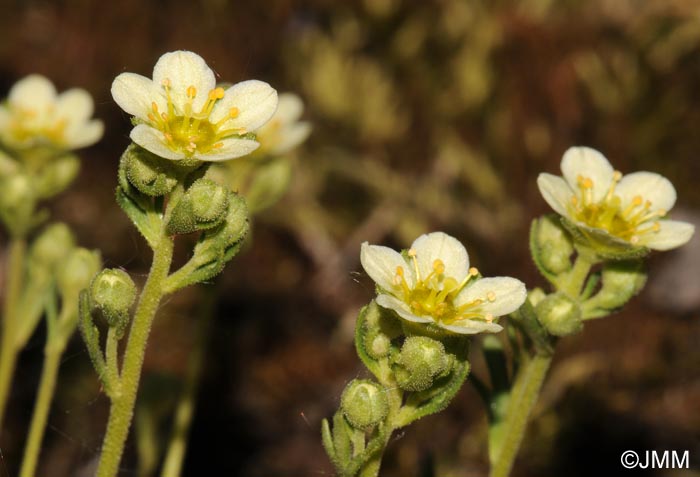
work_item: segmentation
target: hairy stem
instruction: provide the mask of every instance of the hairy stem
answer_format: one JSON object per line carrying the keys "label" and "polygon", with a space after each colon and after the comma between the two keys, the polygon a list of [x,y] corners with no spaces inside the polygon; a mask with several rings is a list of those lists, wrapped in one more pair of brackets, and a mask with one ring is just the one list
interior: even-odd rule
{"label": "hairy stem", "polygon": [[512,391],[504,424],[504,434],[500,444],[500,451],[496,456],[489,477],[507,477],[510,473],[524,436],[530,414],[536,403],[543,383],[552,360],[552,354],[537,354],[523,367]]}

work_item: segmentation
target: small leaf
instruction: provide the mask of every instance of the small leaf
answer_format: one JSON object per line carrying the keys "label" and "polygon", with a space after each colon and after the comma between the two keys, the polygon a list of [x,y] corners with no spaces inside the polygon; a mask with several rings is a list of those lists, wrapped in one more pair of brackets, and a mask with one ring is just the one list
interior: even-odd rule
{"label": "small leaf", "polygon": [[[127,194],[121,186],[118,186],[116,190],[116,200],[119,205],[133,223],[152,249],[156,247],[158,241],[160,224],[161,220],[159,214],[155,211],[153,203],[151,199],[137,197]],[[137,191],[134,195],[138,194]]]}

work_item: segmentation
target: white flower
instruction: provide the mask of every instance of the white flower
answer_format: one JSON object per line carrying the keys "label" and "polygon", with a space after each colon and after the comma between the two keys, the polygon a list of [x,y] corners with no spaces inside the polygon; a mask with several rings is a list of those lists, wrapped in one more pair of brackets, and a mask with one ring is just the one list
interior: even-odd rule
{"label": "white flower", "polygon": [[259,146],[258,142],[247,135],[264,125],[273,115],[277,106],[277,92],[265,82],[254,80],[245,81],[234,85],[225,90],[216,86],[215,75],[199,55],[186,51],[175,51],[162,55],[154,67],[152,80],[134,73],[123,73],[115,78],[111,90],[113,98],[122,109],[140,121],[130,133],[131,139],[137,144],[155,154],[170,160],[193,159],[204,161],[221,161],[249,154]]}
{"label": "white flower", "polygon": [[311,132],[311,123],[304,121],[299,121],[304,109],[303,101],[294,93],[281,93],[279,97],[278,108],[272,119],[255,132],[261,147],[257,152],[269,154],[275,156],[283,155],[293,149],[306,140]]}
{"label": "white flower", "polygon": [[477,278],[479,272],[474,268],[470,268],[467,251],[461,243],[454,238],[442,232],[436,232],[421,236],[415,240],[408,252],[408,261],[399,253],[387,247],[363,243],[361,249],[361,263],[367,273],[382,290],[375,301],[381,306],[392,309],[403,319],[418,323],[433,323],[442,328],[458,334],[474,334],[482,332],[498,332],[503,328],[492,321],[497,317],[506,315],[518,309],[526,299],[526,288],[522,282],[511,277]]}
{"label": "white flower", "polygon": [[68,90],[58,95],[51,81],[40,75],[33,74],[26,77],[16,83],[11,89],[6,103],[0,105],[0,140],[9,147],[15,149],[27,149],[37,147],[48,147],[56,149],[69,150],[88,146],[98,141],[103,135],[103,122],[89,118],[93,115],[93,100],[87,91],[76,88]]}
{"label": "white flower", "polygon": [[585,147],[572,147],[565,152],[561,163],[562,177],[542,173],[538,178],[539,189],[547,203],[558,213],[577,226],[579,230],[593,242],[606,243],[621,247],[645,247],[657,250],[666,250],[678,247],[689,241],[694,232],[694,225],[684,222],[663,219],[676,202],[676,192],[672,184],[663,176],[649,172],[635,172],[624,176],[613,168],[606,158],[598,151]]}

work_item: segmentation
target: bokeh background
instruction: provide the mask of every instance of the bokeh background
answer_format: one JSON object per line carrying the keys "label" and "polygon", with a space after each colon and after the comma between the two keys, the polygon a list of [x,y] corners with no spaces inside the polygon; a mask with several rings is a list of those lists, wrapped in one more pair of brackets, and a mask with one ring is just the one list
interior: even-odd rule
{"label": "bokeh background", "polygon": [[[335,475],[320,445],[320,420],[333,414],[345,382],[364,373],[352,347],[353,319],[374,292],[359,264],[359,246],[364,240],[403,248],[425,231],[444,230],[466,243],[472,262],[487,275],[512,275],[531,286],[543,285],[528,257],[527,236],[530,219],[548,210],[534,183],[539,171],[557,172],[562,152],[571,145],[588,145],[603,151],[621,171],[652,170],[667,176],[677,187],[679,200],[672,216],[700,223],[700,2],[693,0],[367,0],[113,1],[0,1],[0,96],[24,75],[36,72],[50,77],[61,91],[75,85],[88,89],[96,100],[96,115],[107,123],[104,140],[81,153],[84,167],[77,182],[50,205],[54,218],[71,224],[83,246],[101,249],[106,266],[123,266],[142,282],[151,261],[148,248],[113,200],[118,159],[128,142],[129,120],[108,93],[112,79],[124,70],[149,75],[156,60],[164,52],[186,48],[202,55],[223,81],[260,79],[303,97],[314,132],[305,145],[287,158],[293,175],[288,191],[278,203],[255,217],[251,243],[216,282],[219,291],[184,476],[217,475],[258,477]],[[587,476],[597,472],[620,474],[619,455],[626,449],[690,450],[691,468],[700,469],[700,244],[697,238],[682,250],[652,257],[649,287],[621,313],[587,325],[583,333],[563,340],[513,475]],[[382,476],[481,476],[487,474],[485,411],[468,382],[445,413],[424,419],[398,435],[389,447]],[[38,475],[54,477],[90,475],[98,453],[109,407],[77,335],[65,356]],[[136,435],[151,423],[167,437],[167,418],[189,359],[206,291],[196,287],[169,300],[158,319],[148,349],[140,411],[144,417],[130,440],[120,476],[138,476]],[[16,474],[40,370],[44,332],[38,331],[21,357],[0,447],[0,476]],[[646,469],[624,475],[691,476],[700,472]],[[484,375],[478,345],[473,352],[475,373]]]}

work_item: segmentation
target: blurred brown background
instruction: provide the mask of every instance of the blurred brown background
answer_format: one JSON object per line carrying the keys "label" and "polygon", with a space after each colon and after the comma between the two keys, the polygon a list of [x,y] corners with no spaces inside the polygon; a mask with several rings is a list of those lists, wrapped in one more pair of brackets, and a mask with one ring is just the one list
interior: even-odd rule
{"label": "blurred brown background", "polygon": [[[234,82],[254,78],[267,81],[280,91],[294,91],[304,98],[314,133],[295,155],[291,191],[275,206],[255,218],[251,246],[230,264],[218,283],[220,295],[184,474],[263,477],[334,475],[320,444],[320,420],[335,411],[344,383],[363,372],[351,346],[355,313],[372,295],[372,286],[359,267],[359,245],[364,240],[402,248],[423,232],[440,229],[455,235],[467,246],[472,262],[487,275],[513,275],[533,286],[544,284],[529,261],[526,236],[531,218],[548,210],[534,183],[539,171],[557,172],[562,152],[571,145],[589,145],[602,151],[620,171],[654,170],[674,182],[680,199],[672,216],[700,223],[700,2],[691,0],[524,0],[202,1],[0,1],[0,96],[20,77],[35,72],[49,76],[61,91],[75,85],[89,90],[96,100],[96,115],[107,123],[105,139],[82,153],[83,167],[79,181],[51,205],[55,219],[71,224],[83,246],[102,249],[106,266],[123,266],[142,281],[150,261],[148,248],[113,200],[118,158],[128,143],[129,119],[112,101],[109,90],[112,79],[123,70],[148,75],[163,52],[186,48],[203,56],[222,80]],[[652,257],[649,287],[620,314],[587,325],[583,334],[563,340],[514,476],[587,476],[595,472],[620,473],[619,456],[625,449],[690,450],[691,468],[700,469],[700,245],[697,239],[682,250]],[[485,411],[468,383],[445,413],[424,419],[399,435],[387,453],[383,476],[477,476],[487,474]],[[77,335],[65,358],[38,474],[53,477],[87,475],[98,453],[109,407]],[[186,367],[202,291],[194,288],[170,300],[159,317],[149,347],[142,391],[164,412],[175,398],[173,387]],[[40,330],[22,355],[0,448],[0,476],[15,475],[39,375],[44,334]],[[136,443],[131,439],[121,476],[137,476]],[[624,475],[686,476],[699,474],[646,469]],[[475,373],[484,374],[478,348],[474,350]]]}

